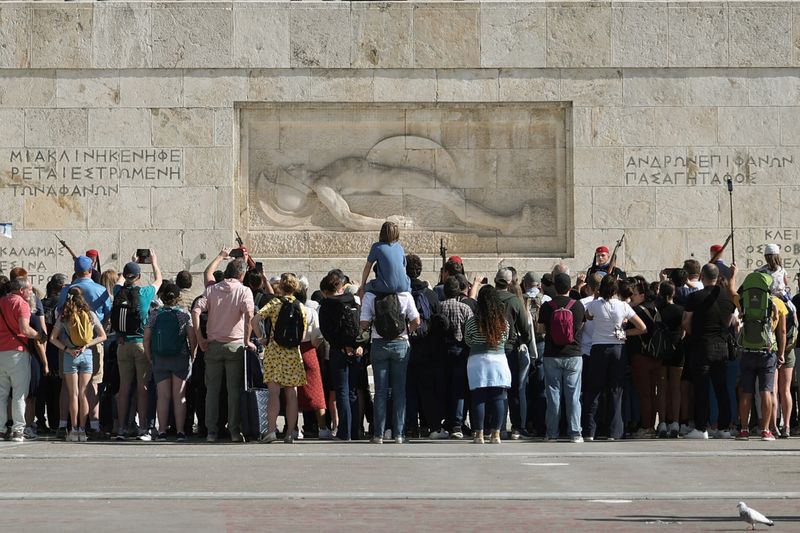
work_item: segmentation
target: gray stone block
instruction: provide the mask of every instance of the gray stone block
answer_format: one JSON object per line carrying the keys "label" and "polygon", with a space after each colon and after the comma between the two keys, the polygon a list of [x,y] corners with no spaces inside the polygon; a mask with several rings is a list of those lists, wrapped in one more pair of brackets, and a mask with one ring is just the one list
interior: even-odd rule
{"label": "gray stone block", "polygon": [[373,71],[351,70],[291,69],[293,70],[253,70],[250,74],[250,86],[248,94],[248,100],[276,101],[281,102],[316,101],[368,102],[373,100]]}
{"label": "gray stone block", "polygon": [[727,66],[729,61],[728,50],[728,9],[727,4],[712,4],[708,7],[702,7],[695,5],[688,7],[669,6],[669,66],[674,67],[689,66],[704,67]]}
{"label": "gray stone block", "polygon": [[750,66],[770,66],[783,67],[792,65],[792,13],[789,7],[743,7],[731,5],[729,13],[730,47],[730,62],[731,66],[745,67]]}
{"label": "gray stone block", "polygon": [[[24,143],[24,111],[21,109],[0,109],[0,124],[3,124],[0,128],[0,146],[5,147],[18,147]],[[9,203],[3,205],[12,205]]]}
{"label": "gray stone block", "polygon": [[178,4],[163,4],[167,7],[156,7],[152,9],[152,46],[153,66],[157,68],[223,68],[231,65],[232,51],[232,7],[208,7],[184,6]]}
{"label": "gray stone block", "polygon": [[656,216],[655,227],[664,228],[715,228],[726,221],[720,218],[725,212],[719,208],[719,186],[697,186],[695,187],[661,187],[656,189]]}
{"label": "gray stone block", "polygon": [[0,70],[0,106],[5,107],[45,107],[54,105],[56,94],[56,75],[54,70]]}
{"label": "gray stone block", "polygon": [[749,104],[754,106],[797,105],[800,100],[800,69],[756,69],[748,70]]}
{"label": "gray stone block", "polygon": [[385,3],[377,4],[356,2],[351,4],[352,41],[350,54],[352,68],[413,68],[413,6],[394,3]]}
{"label": "gray stone block", "polygon": [[612,12],[610,4],[595,4],[591,5],[567,5],[547,8],[547,66],[554,68],[611,67],[611,38]]}
{"label": "gray stone block", "polygon": [[655,112],[655,144],[662,146],[685,146],[692,145],[705,146],[717,144],[717,109],[704,107],[692,108],[666,107],[656,107]]}
{"label": "gray stone block", "polygon": [[623,7],[613,7],[612,12],[612,62],[613,66],[630,67],[666,67],[668,63],[668,9],[666,5],[649,5],[623,4]]}
{"label": "gray stone block", "polygon": [[95,70],[56,70],[56,105],[61,108],[72,107],[113,107],[118,105],[120,101],[119,75],[117,71]]}
{"label": "gray stone block", "polygon": [[572,101],[573,105],[591,105],[595,106],[610,105],[622,105],[623,97],[622,71],[618,69],[563,69],[561,83],[561,100]]}
{"label": "gray stone block", "polygon": [[374,72],[374,102],[411,102],[415,101],[428,102],[436,100],[437,92],[437,79],[435,70],[419,69],[405,69],[399,70],[381,69]]}
{"label": "gray stone block", "polygon": [[32,22],[32,41],[30,67],[35,68],[91,68],[92,42],[92,9],[80,7],[37,7],[33,7]]}
{"label": "gray stone block", "polygon": [[25,146],[34,148],[43,147],[66,146],[85,146],[88,139],[88,124],[87,111],[83,109],[26,109],[25,114]]}
{"label": "gray stone block", "polygon": [[498,97],[498,85],[497,78],[499,73],[495,70],[454,70],[437,70],[437,101],[496,101]]}
{"label": "gray stone block", "polygon": [[[120,246],[119,251],[120,262],[123,266],[135,252],[138,248],[149,248],[156,254],[159,266],[163,272],[177,272],[184,269],[183,255],[181,251],[183,247],[183,231],[152,229],[143,230],[125,229],[119,231]],[[142,279],[149,279],[152,271],[151,267],[143,265],[142,270]],[[207,235],[207,239],[211,240],[211,235]]]}
{"label": "gray stone block", "polygon": [[233,109],[224,108],[214,110],[215,118],[214,139],[215,145],[226,146],[231,146],[233,143],[234,131],[234,114]]}
{"label": "gray stone block", "polygon": [[209,207],[213,206],[215,201],[215,188],[209,187],[186,186],[178,188],[151,188],[152,214],[152,220],[154,228],[179,230],[186,229],[214,229],[214,209]]}
{"label": "gray stone block", "polygon": [[546,46],[547,42],[546,27],[547,12],[545,8],[534,5],[504,4],[497,5],[484,4],[481,9],[480,29],[481,33],[481,66],[486,67],[502,67],[533,68],[546,66]]}
{"label": "gray stone block", "polygon": [[230,147],[208,147],[196,148],[186,147],[184,151],[184,161],[185,177],[187,185],[196,186],[230,186],[232,182],[232,151]]}
{"label": "gray stone block", "polygon": [[[93,198],[88,203],[88,224],[90,228],[121,229],[139,228],[144,230],[153,228],[151,217],[151,190],[147,189],[121,188],[119,194],[113,196]],[[164,250],[164,254],[176,252]],[[127,256],[122,258],[123,263],[127,260]]]}
{"label": "gray stone block", "polygon": [[619,185],[623,180],[623,148],[611,147],[595,147],[591,148],[575,147],[573,151],[574,182],[575,186],[610,186]]}
{"label": "gray stone block", "polygon": [[[625,231],[626,240],[625,244],[624,265],[628,272],[638,272],[647,270],[654,271],[659,271],[666,265],[681,265],[686,257],[684,252],[687,230],[675,229],[668,231],[660,232],[658,240],[658,246],[652,246],[653,236],[653,229],[634,229]],[[612,239],[618,239],[620,235],[611,233]]]}
{"label": "gray stone block", "polygon": [[653,144],[654,136],[654,109],[647,107],[598,107],[593,110],[592,117],[592,128],[593,144],[599,146],[640,146]]}
{"label": "gray stone block", "polygon": [[0,68],[27,68],[30,64],[31,48],[31,38],[32,10],[26,6],[15,7],[0,7],[0,56]]}
{"label": "gray stone block", "polygon": [[214,139],[214,111],[206,108],[162,108],[152,110],[152,145],[157,146],[212,146]]}
{"label": "gray stone block", "polygon": [[780,190],[780,227],[800,227],[800,187],[782,187]]}
{"label": "gray stone block", "polygon": [[289,48],[290,38],[289,11],[288,6],[272,4],[240,4],[234,4],[233,17],[234,28],[233,43],[233,65],[239,67],[280,68],[286,68],[290,66],[290,57]]}
{"label": "gray stone block", "polygon": [[651,228],[655,226],[657,205],[656,200],[656,191],[650,188],[598,187],[593,190],[593,219],[596,227]]}
{"label": "gray stone block", "polygon": [[293,7],[290,11],[289,29],[290,43],[290,66],[297,68],[309,67],[320,68],[346,68],[350,66],[350,47],[351,33],[350,8],[346,5],[323,5],[315,7]]}
{"label": "gray stone block", "polygon": [[87,224],[88,203],[87,198],[75,196],[36,196],[24,198],[24,217],[26,229],[88,229]]}
{"label": "gray stone block", "polygon": [[92,57],[92,66],[99,68],[139,68],[152,66],[151,18],[151,10],[149,6],[105,4],[95,4],[93,12]]}
{"label": "gray stone block", "polygon": [[781,110],[777,108],[749,107],[719,107],[718,112],[719,143],[723,145],[744,146],[775,146],[780,144],[780,118]]}
{"label": "gray stone block", "polygon": [[119,108],[115,109],[88,109],[88,146],[109,147],[145,147],[151,144],[151,113],[149,109],[137,108]]}
{"label": "gray stone block", "polygon": [[623,98],[625,106],[678,106],[686,104],[686,71],[682,69],[627,69],[623,70],[624,82]]}
{"label": "gray stone block", "polygon": [[740,70],[728,69],[688,69],[685,76],[686,90],[686,104],[692,106],[747,106],[749,102],[749,84],[751,77]]}
{"label": "gray stone block", "polygon": [[560,99],[560,74],[559,70],[539,69],[501,69],[499,73],[499,100],[504,101],[555,101]]}
{"label": "gray stone block", "polygon": [[183,105],[183,70],[159,70],[153,69],[151,70],[123,70],[119,71],[120,87],[120,105],[126,107],[179,107]]}
{"label": "gray stone block", "polygon": [[800,146],[800,106],[780,109],[781,129],[781,145],[786,146]]}
{"label": "gray stone block", "polygon": [[417,5],[414,10],[413,20],[414,38],[414,66],[418,68],[477,68],[481,66],[480,49],[480,8],[468,5],[450,6]]}
{"label": "gray stone block", "polygon": [[184,89],[184,106],[189,107],[225,107],[232,108],[234,102],[246,100],[249,88],[249,72],[245,70],[211,69],[204,69],[200,70],[186,70],[183,77]]}

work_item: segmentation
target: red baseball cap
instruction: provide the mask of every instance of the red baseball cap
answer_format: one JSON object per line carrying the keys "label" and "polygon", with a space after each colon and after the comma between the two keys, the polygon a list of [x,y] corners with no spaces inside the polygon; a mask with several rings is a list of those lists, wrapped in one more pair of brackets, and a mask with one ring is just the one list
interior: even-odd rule
{"label": "red baseball cap", "polygon": [[608,247],[604,246],[600,246],[596,248],[595,253],[609,253],[609,251]]}
{"label": "red baseball cap", "polygon": [[93,258],[97,258],[99,257],[99,253],[97,250],[93,249],[90,249],[85,252],[85,256]]}
{"label": "red baseball cap", "polygon": [[464,265],[462,259],[458,256],[452,256],[447,260],[449,261]]}

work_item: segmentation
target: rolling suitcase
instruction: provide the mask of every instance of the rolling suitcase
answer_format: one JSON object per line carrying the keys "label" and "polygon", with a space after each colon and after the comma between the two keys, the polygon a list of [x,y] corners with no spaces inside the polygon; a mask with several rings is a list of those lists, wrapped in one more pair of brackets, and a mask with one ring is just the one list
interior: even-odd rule
{"label": "rolling suitcase", "polygon": [[258,353],[245,349],[244,362],[244,385],[245,389],[240,396],[240,408],[241,432],[244,437],[245,441],[257,441],[260,436],[268,431],[267,416],[268,392],[266,388],[254,388],[254,374],[258,375],[258,371],[248,373],[248,366],[259,365]]}

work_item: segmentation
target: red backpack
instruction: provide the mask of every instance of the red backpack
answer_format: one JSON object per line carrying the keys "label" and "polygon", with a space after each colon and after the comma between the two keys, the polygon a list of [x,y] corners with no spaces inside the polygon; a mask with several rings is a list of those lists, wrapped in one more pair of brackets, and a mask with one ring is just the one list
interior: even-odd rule
{"label": "red backpack", "polygon": [[558,307],[554,300],[547,302],[553,310],[551,322],[550,335],[553,343],[560,346],[565,346],[571,344],[575,341],[574,332],[573,316],[571,309],[576,300],[570,299],[568,303],[563,307]]}

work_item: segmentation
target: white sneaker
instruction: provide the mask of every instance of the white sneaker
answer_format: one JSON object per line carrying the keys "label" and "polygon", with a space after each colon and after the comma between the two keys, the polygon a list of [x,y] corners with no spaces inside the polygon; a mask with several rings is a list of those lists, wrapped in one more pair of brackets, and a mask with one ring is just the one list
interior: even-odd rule
{"label": "white sneaker", "polygon": [[581,436],[582,435],[572,436],[571,441],[573,443],[583,443],[584,441],[583,437]]}
{"label": "white sneaker", "polygon": [[23,433],[25,440],[34,440],[38,439],[38,436],[36,432],[33,427],[28,426],[24,429]]}
{"label": "white sneaker", "polygon": [[442,428],[438,431],[434,431],[429,434],[429,439],[433,439],[437,440],[444,439],[448,439],[449,437],[449,432]]}
{"label": "white sneaker", "polygon": [[142,441],[149,442],[153,440],[151,434],[148,432],[146,432],[139,435],[138,434],[137,440]]}
{"label": "white sneaker", "polygon": [[68,442],[79,442],[79,434],[77,430],[74,429],[69,432],[67,439]]}
{"label": "white sneaker", "polygon": [[694,429],[685,435],[685,438],[690,439],[706,440],[709,439],[709,435],[707,431],[701,431]]}
{"label": "white sneaker", "polygon": [[724,430],[715,430],[714,433],[713,438],[716,439],[731,439],[732,435],[730,431]]}
{"label": "white sneaker", "polygon": [[322,440],[330,440],[333,438],[333,434],[331,430],[327,428],[321,428],[319,431],[318,438]]}
{"label": "white sneaker", "polygon": [[292,436],[294,440],[302,440],[304,437],[302,432],[303,431],[298,428],[294,430],[293,429]]}
{"label": "white sneaker", "polygon": [[78,441],[81,442],[86,442],[88,441],[87,436],[85,430],[79,430],[78,435]]}
{"label": "white sneaker", "polygon": [[391,440],[392,438],[392,430],[390,429],[386,429],[384,433],[384,435],[383,439],[386,440]]}
{"label": "white sneaker", "polygon": [[682,437],[686,435],[690,432],[692,431],[693,427],[687,424],[681,424],[680,426],[679,433]]}

